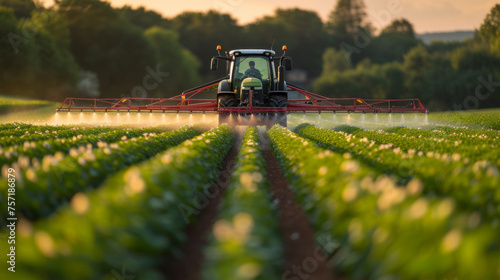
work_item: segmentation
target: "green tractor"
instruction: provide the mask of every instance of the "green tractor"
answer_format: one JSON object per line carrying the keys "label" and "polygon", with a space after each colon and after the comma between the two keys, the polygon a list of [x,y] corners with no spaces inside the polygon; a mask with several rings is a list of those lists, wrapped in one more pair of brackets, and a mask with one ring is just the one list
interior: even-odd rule
{"label": "green tractor", "polygon": [[[219,55],[212,58],[211,65],[211,70],[218,70],[219,60],[226,60],[227,78],[222,80],[218,85],[217,96],[217,103],[220,117],[224,120],[229,114],[248,115],[261,115],[265,114],[280,115],[282,120],[284,115],[285,123],[278,121],[281,124],[286,126],[286,110],[288,99],[287,87],[284,76],[286,70],[292,70],[292,63],[291,58],[285,56],[287,46],[283,46],[283,56],[274,57],[276,53],[272,50],[258,49],[240,49],[231,51],[224,56],[220,54],[221,47],[217,47]],[[276,68],[276,61],[279,61],[279,66]]]}

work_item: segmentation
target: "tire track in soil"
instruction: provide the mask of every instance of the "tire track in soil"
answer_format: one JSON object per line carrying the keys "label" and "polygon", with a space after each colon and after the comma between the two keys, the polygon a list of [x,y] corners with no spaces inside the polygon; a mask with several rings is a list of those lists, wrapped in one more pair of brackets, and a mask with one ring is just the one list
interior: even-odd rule
{"label": "tire track in soil", "polygon": [[[278,224],[280,229],[283,242],[284,252],[284,273],[290,271],[287,276],[283,274],[283,279],[303,279],[326,280],[334,279],[333,274],[329,269],[326,261],[321,261],[314,258],[315,252],[319,245],[315,242],[314,233],[311,227],[308,219],[300,205],[295,201],[293,193],[288,187],[289,184],[287,179],[284,175],[271,147],[265,131],[261,130],[259,132],[266,164],[267,177],[271,187],[271,194],[274,200],[278,200],[278,207],[279,219]],[[311,258],[316,259],[318,265],[316,269],[311,272],[306,271],[303,266],[310,263],[305,260]],[[298,238],[292,238],[292,236],[296,237],[298,232]],[[312,270],[312,268],[307,267],[308,270]],[[298,268],[301,272],[296,272]],[[319,253],[323,256],[324,252]]]}
{"label": "tire track in soil", "polygon": [[209,203],[206,207],[202,209],[193,222],[188,225],[186,229],[186,240],[180,249],[184,257],[182,259],[178,259],[169,254],[165,256],[164,265],[160,269],[166,279],[181,280],[200,280],[203,266],[204,258],[203,250],[207,244],[210,232],[213,224],[218,214],[218,206],[224,194],[226,189],[230,182],[230,177],[234,169],[237,157],[242,141],[244,131],[238,128],[234,130],[235,135],[231,149],[225,157],[221,171],[216,181],[212,184],[211,188],[217,188],[220,190],[214,198],[208,198]]}

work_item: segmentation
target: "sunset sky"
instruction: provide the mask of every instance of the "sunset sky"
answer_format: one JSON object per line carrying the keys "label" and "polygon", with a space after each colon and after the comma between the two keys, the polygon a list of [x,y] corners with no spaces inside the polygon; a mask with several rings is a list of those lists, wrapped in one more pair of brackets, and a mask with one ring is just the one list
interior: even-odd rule
{"label": "sunset sky", "polygon": [[[419,33],[441,31],[470,30],[478,28],[489,11],[497,2],[497,0],[478,0],[474,1],[466,0],[365,0],[369,17],[377,29],[384,26],[393,19],[403,17],[413,23],[415,30]],[[155,10],[167,17],[172,17],[184,11],[204,11],[213,9],[232,14],[240,24],[245,24],[265,15],[271,15],[276,8],[288,8],[297,7],[316,11],[324,21],[335,5],[336,0],[290,0],[286,1],[266,0],[198,0],[170,1],[160,0],[109,0],[114,6],[119,7],[126,4],[136,7],[142,5],[149,9]],[[400,4],[394,9],[390,8],[390,2]],[[54,0],[41,0],[47,5],[51,5]],[[388,21],[386,15],[390,16]]]}

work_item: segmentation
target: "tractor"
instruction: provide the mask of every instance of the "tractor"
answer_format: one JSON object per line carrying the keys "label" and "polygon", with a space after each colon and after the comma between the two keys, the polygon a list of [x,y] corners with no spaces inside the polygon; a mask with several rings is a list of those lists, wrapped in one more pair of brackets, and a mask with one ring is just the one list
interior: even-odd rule
{"label": "tractor", "polygon": [[[283,45],[283,55],[277,57],[273,50],[259,49],[243,49],[233,50],[223,56],[221,54],[221,45],[217,46],[218,56],[214,56],[211,61],[211,70],[218,70],[219,60],[226,60],[226,65],[227,77],[219,82],[217,89],[217,104],[219,111],[219,121],[222,123],[227,122],[230,114],[238,114],[240,118],[237,123],[246,123],[245,119],[251,118],[241,118],[249,114],[258,115],[250,121],[253,124],[264,124],[271,125],[277,122],[286,127],[286,113],[278,112],[269,117],[269,108],[286,108],[288,101],[288,94],[287,85],[285,79],[285,71],[292,70],[292,61],[290,57],[285,56],[287,47]],[[266,112],[260,114],[251,109],[265,109]],[[238,110],[239,107],[245,107],[245,110]],[[280,62],[277,68],[276,62]]]}
{"label": "tractor", "polygon": [[[217,46],[217,55],[212,58],[210,65],[211,70],[218,70],[220,60],[226,60],[226,76],[216,80],[185,91],[172,97],[152,98],[123,97],[119,98],[80,98],[70,97],[66,98],[57,111],[81,111],[106,112],[110,111],[174,113],[213,113],[218,114],[219,123],[229,123],[235,125],[264,125],[268,127],[277,123],[283,126],[287,126],[287,114],[296,113],[309,113],[334,112],[349,113],[353,112],[364,113],[427,113],[428,111],[418,99],[365,99],[353,97],[335,98],[319,95],[285,81],[285,75],[286,71],[292,70],[292,59],[286,55],[287,47],[283,46],[283,54],[277,57],[273,50],[261,49],[236,49],[221,55],[221,46]],[[201,98],[200,93],[216,91],[207,98]],[[289,92],[294,92],[295,99],[289,97]]]}

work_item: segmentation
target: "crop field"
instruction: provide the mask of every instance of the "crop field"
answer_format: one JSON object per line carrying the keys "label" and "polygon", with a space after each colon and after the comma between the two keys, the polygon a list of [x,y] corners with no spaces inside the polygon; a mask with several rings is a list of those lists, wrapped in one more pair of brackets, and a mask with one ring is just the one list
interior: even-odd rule
{"label": "crop field", "polygon": [[[499,111],[478,112],[465,114],[385,115],[290,116],[288,128],[276,125],[267,130],[263,127],[233,127],[215,124],[206,117],[175,117],[176,121],[160,121],[171,116],[154,116],[151,122],[135,121],[121,125],[110,125],[102,119],[91,120],[87,115],[59,116],[39,122],[21,122],[3,121],[0,125],[0,249],[2,256],[0,279],[309,279],[500,279],[500,142]],[[87,120],[74,124],[55,125],[64,118]]]}
{"label": "crop field", "polygon": [[17,111],[23,111],[32,109],[36,109],[50,106],[54,107],[55,103],[47,101],[36,100],[16,98],[4,96],[0,96],[0,114],[5,114]]}

